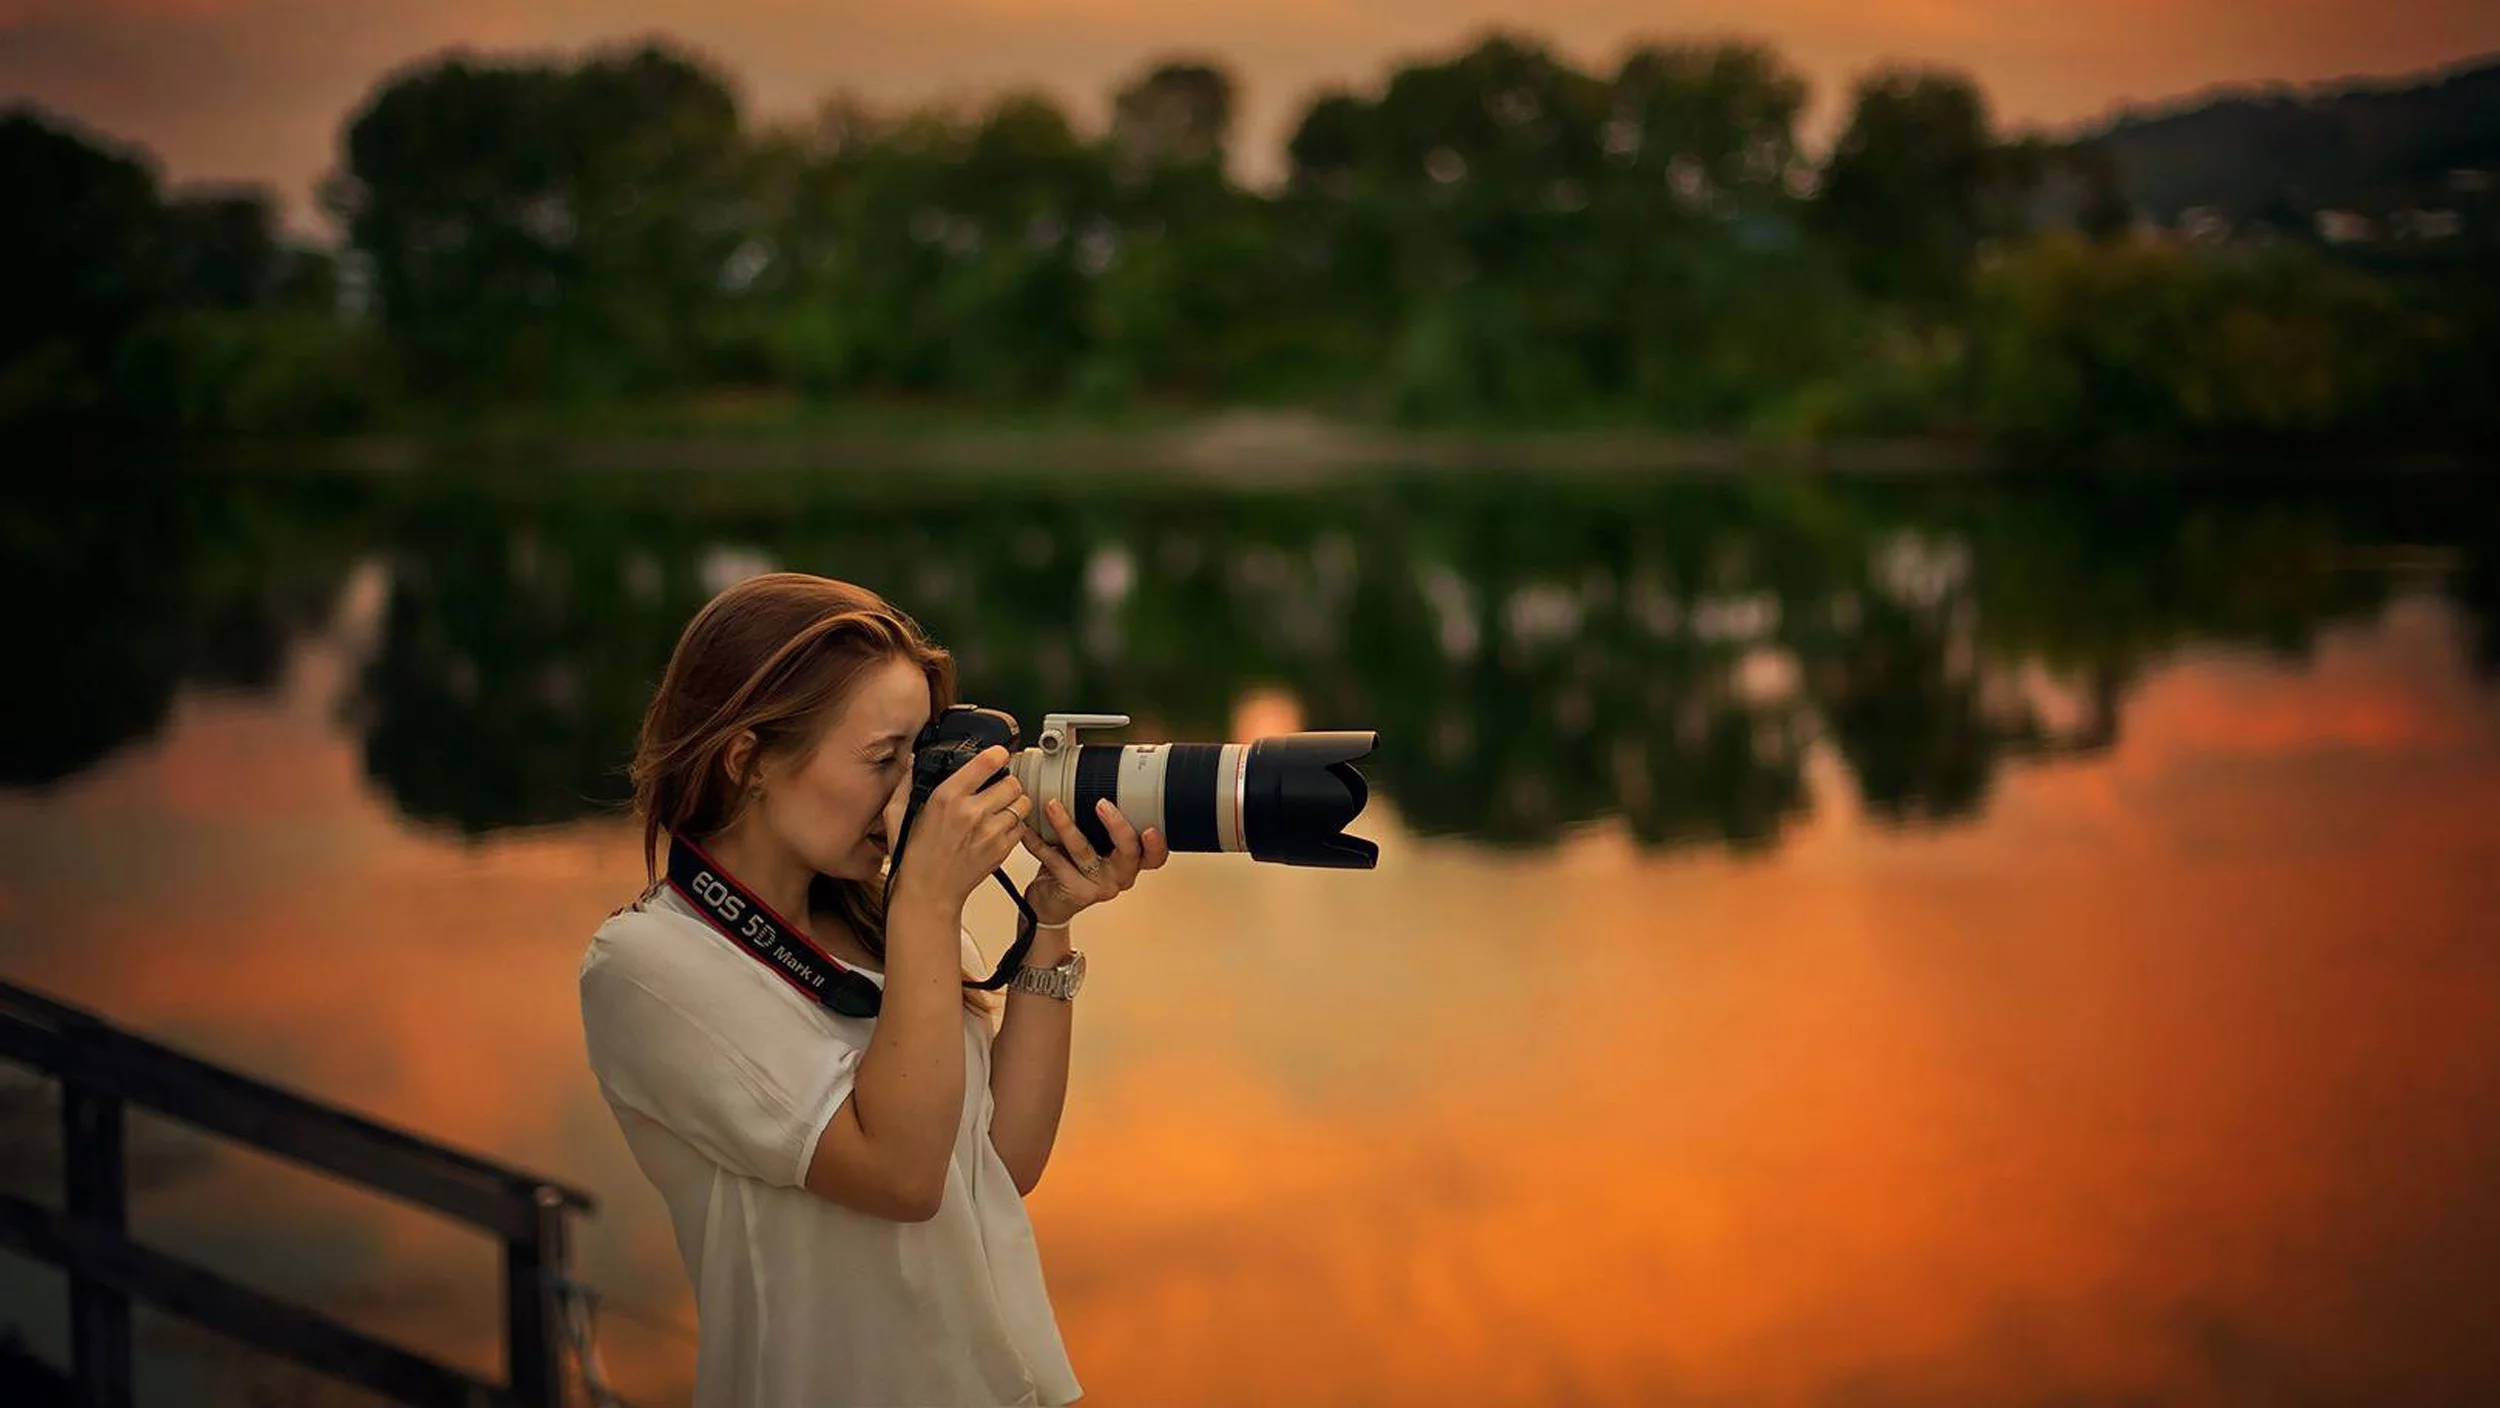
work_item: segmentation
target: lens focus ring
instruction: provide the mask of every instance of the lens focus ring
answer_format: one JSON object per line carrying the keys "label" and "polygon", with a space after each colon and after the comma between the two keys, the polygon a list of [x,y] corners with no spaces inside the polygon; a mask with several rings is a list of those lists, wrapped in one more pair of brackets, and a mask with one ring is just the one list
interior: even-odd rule
{"label": "lens focus ring", "polygon": [[1071,807],[1078,829],[1098,855],[1107,853],[1114,847],[1096,809],[1098,800],[1111,799],[1116,806],[1122,747],[1118,745],[1088,745],[1079,749],[1073,776]]}

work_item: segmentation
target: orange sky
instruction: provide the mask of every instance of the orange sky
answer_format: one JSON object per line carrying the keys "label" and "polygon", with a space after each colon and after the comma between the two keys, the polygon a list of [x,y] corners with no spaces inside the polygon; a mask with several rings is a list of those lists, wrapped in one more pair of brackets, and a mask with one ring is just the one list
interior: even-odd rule
{"label": "orange sky", "polygon": [[386,70],[446,45],[545,49],[658,31],[703,48],[743,80],[752,105],[768,116],[801,112],[839,88],[891,103],[1020,83],[1048,87],[1093,120],[1108,88],[1153,58],[1178,52],[1221,56],[1245,86],[1242,169],[1254,181],[1273,171],[1282,134],[1310,92],[1323,84],[1374,84],[1394,58],[1449,49],[1489,24],[1531,29],[1582,62],[1605,63],[1633,36],[1739,33],[1772,41],[1813,80],[1825,103],[1856,73],[1887,58],[1935,61],[1975,72],[2009,121],[2059,123],[2096,115],[2120,100],[2162,100],[2216,84],[2409,73],[2500,50],[2500,8],[2483,0],[2108,0],[2096,5],[2009,5],[1978,0],[1759,0],[1742,8],[1674,0],[1553,0],[1540,4],[1423,0],[1205,0],[1184,7],[1136,0],[830,0],[543,0],[528,7],[449,0],[0,0],[0,101],[29,98],[158,152],[174,178],[272,181],[309,229],[311,183],[330,163],[339,122]]}

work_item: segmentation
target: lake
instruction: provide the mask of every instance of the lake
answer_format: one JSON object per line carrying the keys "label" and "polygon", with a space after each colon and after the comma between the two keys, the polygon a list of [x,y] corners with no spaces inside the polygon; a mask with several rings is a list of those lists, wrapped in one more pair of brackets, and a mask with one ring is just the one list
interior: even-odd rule
{"label": "lake", "polygon": [[[1081,927],[1090,962],[1058,1151],[1029,1204],[1076,1373],[1097,1405],[2494,1401],[2500,1366],[2500,493],[2440,477],[1803,478],[1354,474],[1265,489],[1086,475],[176,473],[78,467],[16,484],[1,520],[19,666],[0,782],[0,974],[237,1069],[591,1189],[576,1267],[610,1298],[599,1339],[610,1378],[636,1404],[684,1401],[693,1309],[660,1203],[632,1163],[584,1065],[573,975],[591,930],[644,883],[621,768],[676,631],[713,590],[771,567],[823,572],[883,590],[957,653],[966,697],[1016,712],[1125,711],[1132,739],[1222,740],[1307,728],[1378,728],[1370,874],[1187,855]],[[134,1115],[134,1230],[145,1241],[483,1374],[500,1371],[497,1250],[433,1217]],[[142,1312],[142,1397],[153,1403],[358,1401],[319,1380]],[[50,1093],[1,1070],[11,1188],[59,1197]],[[61,1279],[0,1253],[0,1332],[66,1362]],[[996,956],[1004,907],[974,917]]]}

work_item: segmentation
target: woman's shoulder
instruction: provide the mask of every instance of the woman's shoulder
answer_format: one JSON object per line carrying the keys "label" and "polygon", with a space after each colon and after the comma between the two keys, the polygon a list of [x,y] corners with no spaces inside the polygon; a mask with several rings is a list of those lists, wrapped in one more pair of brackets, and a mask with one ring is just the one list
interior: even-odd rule
{"label": "woman's shoulder", "polygon": [[584,986],[621,977],[648,985],[681,983],[737,970],[720,959],[742,959],[716,937],[702,920],[676,906],[665,882],[660,882],[632,902],[615,910],[594,930],[580,969]]}
{"label": "woman's shoulder", "polygon": [[652,883],[635,899],[611,911],[593,933],[593,943],[629,942],[651,932],[675,927],[678,922],[693,917],[680,912],[668,902],[673,898],[668,880],[662,879]]}
{"label": "woman's shoulder", "polygon": [[641,1010],[654,1001],[719,1032],[752,1035],[766,1029],[813,1034],[827,1031],[864,1045],[866,1024],[834,1015],[798,993],[772,969],[726,937],[663,882],[637,900],[611,913],[592,935],[579,969],[580,996],[586,1014]]}

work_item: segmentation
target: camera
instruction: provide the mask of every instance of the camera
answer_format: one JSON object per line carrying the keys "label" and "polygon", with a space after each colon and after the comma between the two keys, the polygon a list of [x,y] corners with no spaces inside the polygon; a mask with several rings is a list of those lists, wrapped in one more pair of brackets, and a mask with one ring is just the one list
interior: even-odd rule
{"label": "camera", "polygon": [[912,783],[914,811],[929,791],[986,748],[1004,745],[1010,752],[1008,771],[1034,800],[1025,824],[1046,842],[1057,841],[1041,824],[1043,804],[1057,798],[1098,855],[1113,847],[1094,806],[1106,796],[1141,831],[1158,827],[1174,852],[1243,852],[1260,861],[1311,867],[1372,869],[1378,861],[1377,843],[1344,833],[1368,801],[1368,784],[1354,764],[1377,749],[1378,733],[1371,731],[1310,732],[1276,736],[1245,744],[1167,743],[1090,744],[1079,741],[1081,731],[1126,727],[1128,715],[1049,713],[1033,747],[1021,747],[1018,721],[1003,711],[959,703],[934,717],[915,739]]}

